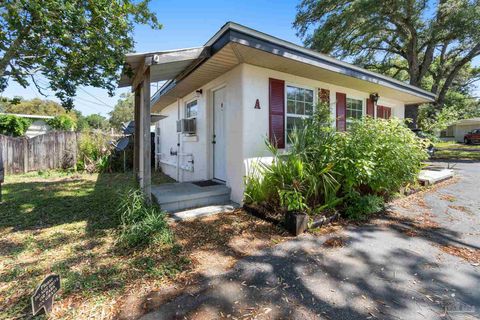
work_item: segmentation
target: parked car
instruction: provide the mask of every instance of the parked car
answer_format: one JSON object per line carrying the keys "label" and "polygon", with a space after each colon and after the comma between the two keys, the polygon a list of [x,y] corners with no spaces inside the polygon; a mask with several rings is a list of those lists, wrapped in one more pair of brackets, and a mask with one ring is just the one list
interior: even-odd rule
{"label": "parked car", "polygon": [[433,144],[425,133],[419,129],[412,129],[412,130],[416,135],[418,137],[423,141],[427,152],[429,156],[429,157],[433,157],[435,152],[435,148]]}
{"label": "parked car", "polygon": [[480,143],[480,129],[475,129],[468,133],[464,136],[464,142],[465,144]]}

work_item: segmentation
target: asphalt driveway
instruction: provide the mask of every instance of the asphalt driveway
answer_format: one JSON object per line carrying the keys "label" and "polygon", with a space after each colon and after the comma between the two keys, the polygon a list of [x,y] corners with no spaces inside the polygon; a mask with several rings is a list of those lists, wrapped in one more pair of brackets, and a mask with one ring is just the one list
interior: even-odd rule
{"label": "asphalt driveway", "polygon": [[476,259],[480,259],[480,163],[462,163],[455,166],[458,181],[395,203],[391,206],[389,215],[359,226],[350,226],[334,234],[323,236],[305,235],[241,260],[231,272],[220,276],[204,279],[204,285],[174,299],[155,312],[146,315],[141,319],[217,319],[221,318],[296,319],[480,319],[480,267]]}

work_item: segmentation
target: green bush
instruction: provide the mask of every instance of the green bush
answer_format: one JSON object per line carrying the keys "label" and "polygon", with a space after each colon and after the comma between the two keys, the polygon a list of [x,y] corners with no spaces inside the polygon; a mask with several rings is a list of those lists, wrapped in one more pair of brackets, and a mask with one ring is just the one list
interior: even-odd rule
{"label": "green bush", "polygon": [[29,127],[32,123],[32,119],[27,119],[13,115],[0,115],[0,134],[12,136],[23,136]]}
{"label": "green bush", "polygon": [[57,116],[56,116],[52,119],[47,120],[46,122],[52,129],[62,131],[71,131],[75,129],[76,127],[76,121],[71,117],[67,115],[59,115]]}
{"label": "green bush", "polygon": [[293,134],[289,137],[292,142],[291,152],[281,154],[273,145],[266,141],[267,146],[273,155],[273,162],[269,164],[257,163],[246,178],[245,203],[265,204],[272,207],[276,207],[280,204],[286,209],[295,207],[302,203],[301,207],[310,212],[317,212],[336,205],[340,202],[336,195],[340,186],[335,177],[334,165],[331,161],[330,139],[335,137],[325,124],[329,122],[324,115],[325,106],[319,105],[316,114],[310,119],[305,120],[303,130],[294,130]]}
{"label": "green bush", "polygon": [[166,214],[157,207],[146,203],[143,195],[140,190],[134,189],[127,192],[123,197],[120,205],[119,212],[121,227],[118,237],[118,243],[120,247],[127,248],[131,248],[141,246],[145,246],[152,243],[165,244],[169,244],[173,243],[173,236],[166,220]]}
{"label": "green bush", "polygon": [[[332,128],[328,104],[320,104],[311,118],[304,120],[301,128],[295,129],[288,139],[291,143],[287,153],[280,153],[267,141],[267,145],[273,155],[273,162],[269,164],[259,163],[253,166],[246,178],[245,203],[262,205],[272,208],[301,209],[314,214],[337,206],[345,200],[355,207],[346,214],[353,218],[358,210],[360,215],[368,214],[380,204],[380,200],[399,190],[403,186],[415,181],[423,165],[422,162],[428,158],[422,141],[401,121],[395,119],[389,120],[365,118],[352,124],[347,132],[337,132]],[[352,194],[358,194],[360,209],[352,201]]]}
{"label": "green bush", "polygon": [[79,138],[78,149],[77,170],[84,170],[88,172],[103,172],[108,171],[110,164],[111,147],[109,141],[109,136],[108,136],[101,132],[83,132]]}
{"label": "green bush", "polygon": [[345,216],[351,219],[356,220],[362,220],[368,218],[369,215],[380,212],[384,209],[384,199],[379,196],[370,194],[361,196],[359,193],[354,192],[347,196],[345,203],[346,205]]}
{"label": "green bush", "polygon": [[379,194],[388,195],[408,183],[414,182],[420,171],[423,163],[428,157],[422,142],[403,122],[397,119],[386,120],[367,117],[353,123],[349,132],[338,134],[335,165],[335,171],[339,173],[344,195],[356,190],[363,194]]}

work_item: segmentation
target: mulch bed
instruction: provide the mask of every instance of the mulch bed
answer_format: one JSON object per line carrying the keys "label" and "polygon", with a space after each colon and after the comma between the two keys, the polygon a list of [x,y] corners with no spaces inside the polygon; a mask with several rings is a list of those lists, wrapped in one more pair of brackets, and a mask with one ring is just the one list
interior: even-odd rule
{"label": "mulch bed", "polygon": [[474,265],[480,265],[480,250],[463,247],[456,246],[452,245],[445,245],[443,246],[438,246],[442,251],[448,254],[461,258]]}

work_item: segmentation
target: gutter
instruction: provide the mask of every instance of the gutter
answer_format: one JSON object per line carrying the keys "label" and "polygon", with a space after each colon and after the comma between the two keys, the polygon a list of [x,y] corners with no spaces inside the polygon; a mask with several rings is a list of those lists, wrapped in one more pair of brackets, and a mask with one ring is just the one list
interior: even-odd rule
{"label": "gutter", "polygon": [[[417,87],[400,81],[362,68],[300,46],[255,30],[232,22],[228,22],[204,45],[210,48],[210,56],[212,56],[230,42],[232,42],[274,54],[279,55],[279,49],[292,55],[311,60],[321,65],[316,65],[317,67],[365,81],[402,91],[433,102],[437,95]],[[205,58],[181,78],[169,80],[156,92],[152,98],[152,105],[156,103],[160,97],[175,87],[176,83],[193,71],[204,62],[208,58]],[[315,65],[310,62],[304,62],[311,65]]]}

